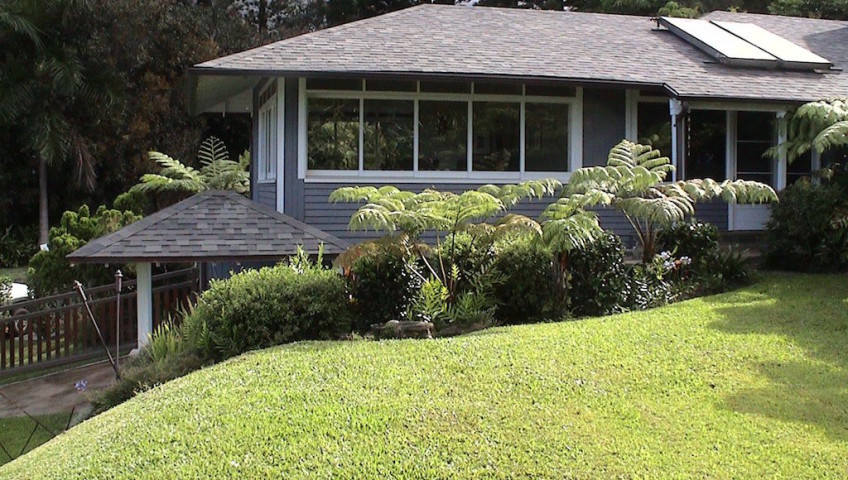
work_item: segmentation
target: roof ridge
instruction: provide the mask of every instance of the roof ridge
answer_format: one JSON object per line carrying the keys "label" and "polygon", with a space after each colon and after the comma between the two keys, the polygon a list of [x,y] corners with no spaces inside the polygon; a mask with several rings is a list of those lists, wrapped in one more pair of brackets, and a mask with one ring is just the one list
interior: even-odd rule
{"label": "roof ridge", "polygon": [[66,256],[72,258],[82,251],[82,254],[89,255],[86,250],[94,250],[94,253],[108,248],[119,241],[127,239],[135,235],[145,229],[154,226],[162,221],[199,203],[208,191],[203,191],[179,202],[140,219],[116,231],[94,240]]}

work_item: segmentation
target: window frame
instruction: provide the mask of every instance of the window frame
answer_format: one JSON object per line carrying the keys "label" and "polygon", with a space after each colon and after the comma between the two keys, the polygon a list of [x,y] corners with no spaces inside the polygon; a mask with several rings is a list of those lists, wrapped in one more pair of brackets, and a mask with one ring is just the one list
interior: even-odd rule
{"label": "window frame", "polygon": [[282,150],[282,138],[281,129],[283,120],[280,107],[282,102],[278,100],[280,96],[280,89],[276,79],[272,79],[259,95],[258,122],[258,134],[257,145],[258,155],[256,178],[257,183],[276,183],[280,171],[279,162]]}
{"label": "window frame", "polygon": [[[308,182],[380,182],[399,180],[411,183],[442,182],[446,183],[477,182],[509,182],[543,178],[555,178],[566,182],[571,173],[582,166],[582,88],[576,87],[574,97],[542,96],[526,96],[526,86],[521,82],[521,95],[479,94],[474,93],[474,82],[469,81],[471,93],[443,93],[421,92],[421,81],[415,81],[415,92],[389,91],[367,91],[368,79],[363,80],[361,90],[306,90],[306,78],[300,78],[298,97],[299,102],[298,137],[298,178]],[[358,170],[314,170],[308,168],[307,126],[308,122],[308,101],[312,98],[358,99],[360,103],[360,121],[359,166]],[[413,101],[413,167],[412,171],[364,170],[363,134],[364,124],[364,104],[366,100],[396,100]],[[421,101],[453,101],[466,103],[468,111],[466,151],[467,162],[465,171],[441,171],[419,170],[419,105]],[[475,101],[519,103],[520,119],[519,145],[520,151],[520,166],[518,172],[489,172],[473,170],[473,105]],[[525,107],[527,103],[540,103],[568,105],[568,172],[525,172],[525,138],[526,134]]]}

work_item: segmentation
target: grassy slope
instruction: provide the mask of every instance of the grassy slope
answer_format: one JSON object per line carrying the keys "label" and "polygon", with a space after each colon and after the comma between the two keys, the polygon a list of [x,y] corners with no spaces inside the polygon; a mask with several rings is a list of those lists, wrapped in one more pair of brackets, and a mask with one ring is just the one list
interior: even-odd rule
{"label": "grassy slope", "polygon": [[[0,466],[10,461],[10,456],[16,458],[23,452],[27,452],[53,438],[52,433],[39,426],[30,418],[22,416],[20,417],[0,418],[0,444],[6,450],[0,449]],[[69,413],[56,414],[37,416],[38,420],[53,432],[60,432],[64,430],[69,418]]]}
{"label": "grassy slope", "polygon": [[848,463],[848,276],[772,276],[735,293],[690,301],[657,310],[583,321],[496,329],[465,337],[432,341],[303,343],[249,354],[160,387],[79,426],[2,469],[0,478],[97,478],[298,477],[333,478],[626,477],[845,477]]}

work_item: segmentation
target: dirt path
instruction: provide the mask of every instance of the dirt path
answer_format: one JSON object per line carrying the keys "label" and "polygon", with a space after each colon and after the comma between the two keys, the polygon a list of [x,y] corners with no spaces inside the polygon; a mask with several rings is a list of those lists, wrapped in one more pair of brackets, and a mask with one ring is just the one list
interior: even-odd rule
{"label": "dirt path", "polygon": [[114,372],[108,362],[99,363],[53,373],[42,377],[25,380],[0,387],[0,418],[19,416],[23,415],[20,408],[25,409],[30,415],[38,415],[68,411],[75,406],[80,406],[88,403],[84,395],[75,388],[76,382],[83,380],[87,383],[87,389],[101,388],[109,385],[115,380]]}

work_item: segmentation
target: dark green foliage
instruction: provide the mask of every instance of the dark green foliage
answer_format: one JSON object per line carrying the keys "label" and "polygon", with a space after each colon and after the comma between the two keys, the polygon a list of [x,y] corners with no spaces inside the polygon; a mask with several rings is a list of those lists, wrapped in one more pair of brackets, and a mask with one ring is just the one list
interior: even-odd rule
{"label": "dark green foliage", "polygon": [[367,332],[371,324],[403,319],[420,286],[421,280],[411,269],[416,267],[399,246],[383,242],[370,242],[356,247],[363,251],[346,272],[347,285],[352,299],[351,305],[355,330],[362,333]]}
{"label": "dark green foliage", "polygon": [[351,318],[344,278],[337,273],[305,260],[299,260],[257,270],[247,270],[222,281],[213,281],[209,289],[202,295],[194,312],[207,328],[212,351],[203,353],[211,358],[218,359],[230,357],[251,350],[299,340],[335,338],[351,331]]}
{"label": "dark green foliage", "polygon": [[502,281],[494,287],[494,296],[498,305],[496,317],[500,324],[517,324],[543,321],[552,317],[553,299],[555,292],[553,278],[553,254],[538,239],[528,236],[523,236],[511,241],[496,244],[496,259],[492,269],[502,277]]}
{"label": "dark green foliage", "polygon": [[605,232],[597,241],[586,247],[574,250],[568,258],[570,309],[575,316],[601,315],[626,310],[624,305],[628,276],[628,269],[624,262],[624,254],[620,237],[610,232]]}
{"label": "dark green foliage", "polygon": [[60,225],[51,229],[48,244],[49,250],[36,253],[30,261],[28,275],[33,291],[38,297],[71,289],[74,279],[86,286],[97,286],[112,282],[115,269],[121,267],[113,265],[109,266],[97,264],[71,266],[66,256],[83,246],[91,240],[115,231],[141,218],[133,213],[110,210],[101,205],[92,216],[88,207],[84,205],[77,212],[69,211],[63,215]]}
{"label": "dark green foliage", "polygon": [[848,222],[839,221],[847,217],[846,208],[848,204],[846,193],[836,182],[820,185],[815,185],[808,182],[798,182],[783,190],[780,195],[780,202],[772,206],[772,215],[767,225],[769,248],[766,259],[768,265],[775,268],[800,271],[839,271],[848,269]]}
{"label": "dark green foliage", "polygon": [[95,413],[100,413],[128,400],[138,394],[169,381],[183,376],[201,368],[204,362],[196,351],[189,350],[175,353],[159,361],[153,361],[150,357],[143,354],[129,360],[121,368],[121,379],[104,389],[90,393],[89,398],[93,405]]}
{"label": "dark green foliage", "polygon": [[660,231],[657,238],[657,251],[667,251],[678,257],[690,257],[695,263],[711,258],[719,247],[718,236],[718,228],[714,225],[693,220],[685,222],[679,222]]}
{"label": "dark green foliage", "polygon": [[657,275],[650,266],[640,264],[630,267],[622,292],[622,301],[627,310],[643,310],[662,306],[672,302],[675,298],[675,284]]}
{"label": "dark green foliage", "polygon": [[2,233],[0,233],[0,268],[5,268],[26,266],[30,258],[35,254],[38,249],[37,242],[37,235],[34,228],[17,228],[10,226]]}

